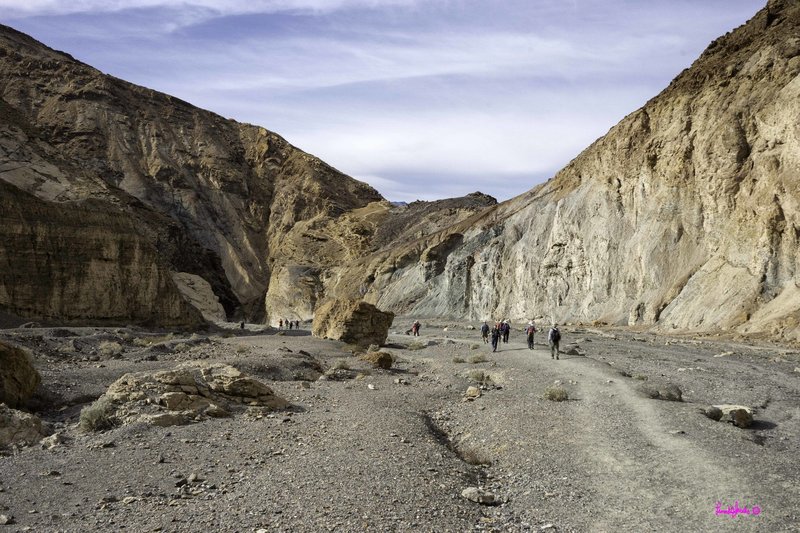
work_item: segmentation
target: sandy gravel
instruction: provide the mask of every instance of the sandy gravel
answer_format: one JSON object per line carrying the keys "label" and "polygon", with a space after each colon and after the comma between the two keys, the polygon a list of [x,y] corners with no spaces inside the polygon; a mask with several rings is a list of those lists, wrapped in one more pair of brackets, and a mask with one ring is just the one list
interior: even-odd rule
{"label": "sandy gravel", "polygon": [[[0,531],[489,531],[796,531],[800,526],[799,440],[800,419],[800,352],[790,347],[739,343],[716,338],[666,337],[623,330],[565,328],[562,348],[576,342],[585,355],[563,355],[555,362],[542,344],[529,351],[519,330],[493,355],[466,323],[424,322],[420,339],[393,333],[385,350],[396,358],[392,370],[372,369],[340,343],[312,338],[306,330],[279,335],[272,331],[157,334],[134,329],[6,329],[0,338],[32,348],[44,383],[32,406],[66,441],[48,450],[39,446],[7,451],[0,459],[0,514],[14,519]],[[81,408],[99,396],[114,379],[129,371],[162,369],[192,359],[225,361],[265,381],[293,404],[289,410],[267,414],[245,410],[230,418],[165,428],[134,425],[88,435],[75,427]],[[755,407],[755,426],[745,430],[704,417],[699,409],[723,402]],[[681,387],[683,403],[648,399],[638,388],[669,383]],[[761,507],[760,515],[717,515],[716,502]],[[467,487],[478,487],[494,495],[497,505],[483,505],[461,497]],[[546,388],[562,386],[571,398],[561,403],[544,399]],[[118,342],[121,354],[106,355],[99,350],[100,342]],[[464,399],[469,386],[482,386],[480,398]],[[395,330],[406,330],[400,319]]]}

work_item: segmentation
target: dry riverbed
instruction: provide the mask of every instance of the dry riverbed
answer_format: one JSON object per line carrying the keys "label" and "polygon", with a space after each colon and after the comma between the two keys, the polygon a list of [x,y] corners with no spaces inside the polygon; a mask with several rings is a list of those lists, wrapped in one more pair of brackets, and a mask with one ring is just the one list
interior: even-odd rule
{"label": "dry riverbed", "polygon": [[[455,531],[791,531],[800,528],[800,352],[791,347],[711,338],[669,337],[625,330],[565,328],[562,349],[577,345],[574,353],[553,361],[538,334],[536,349],[529,351],[519,327],[495,354],[465,322],[423,321],[421,338],[408,337],[399,321],[383,349],[395,358],[391,370],[378,369],[354,356],[346,344],[312,338],[306,330],[279,333],[257,328],[191,334],[153,332],[131,328],[40,328],[0,330],[0,339],[30,348],[44,381],[31,406],[59,435],[48,444],[8,450],[0,458],[0,512],[9,522],[0,531]],[[291,406],[275,412],[243,407],[227,417],[168,427],[134,424],[88,434],[77,427],[81,411],[125,373],[169,369],[190,360],[227,363],[266,383]],[[705,417],[702,410],[713,404],[740,404],[754,409],[754,424],[746,429]],[[652,399],[648,393],[671,384],[680,388],[683,402]],[[547,399],[548,389],[563,389],[569,399],[559,402]],[[749,512],[730,513],[735,504]]]}

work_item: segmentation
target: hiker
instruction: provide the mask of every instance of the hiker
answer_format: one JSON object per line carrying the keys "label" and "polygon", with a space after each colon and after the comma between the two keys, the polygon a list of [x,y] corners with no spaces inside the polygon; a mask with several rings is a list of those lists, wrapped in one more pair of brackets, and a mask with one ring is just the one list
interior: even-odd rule
{"label": "hiker", "polygon": [[492,352],[496,352],[498,347],[499,341],[502,335],[501,329],[501,325],[498,321],[494,326],[491,331],[491,336]]}
{"label": "hiker", "polygon": [[485,320],[484,322],[480,329],[482,337],[484,343],[488,343],[489,341],[488,339],[490,328]]}
{"label": "hiker", "polygon": [[300,321],[298,320],[296,320],[295,323],[295,330],[299,330],[300,325]]}
{"label": "hiker", "polygon": [[557,360],[559,359],[559,344],[561,339],[561,335],[556,323],[551,328],[548,333],[548,342],[550,346],[551,352],[551,359],[553,358]]}
{"label": "hiker", "polygon": [[530,320],[528,324],[526,329],[528,348],[532,351],[534,348],[534,335],[537,330],[533,321],[534,320]]}
{"label": "hiker", "polygon": [[416,319],[412,325],[412,332],[413,336],[419,336],[419,332],[421,324]]}
{"label": "hiker", "polygon": [[243,330],[245,329],[245,321],[243,321],[245,320],[241,321],[240,325],[240,329]]}
{"label": "hiker", "polygon": [[510,329],[511,329],[509,321],[507,319],[502,323],[501,328],[502,326],[503,341],[504,343],[508,343],[510,333]]}
{"label": "hiker", "polygon": [[294,322],[292,321],[287,321],[288,323],[288,329],[291,330],[293,329]]}
{"label": "hiker", "polygon": [[282,330],[283,328],[283,319],[279,319],[279,330]]}

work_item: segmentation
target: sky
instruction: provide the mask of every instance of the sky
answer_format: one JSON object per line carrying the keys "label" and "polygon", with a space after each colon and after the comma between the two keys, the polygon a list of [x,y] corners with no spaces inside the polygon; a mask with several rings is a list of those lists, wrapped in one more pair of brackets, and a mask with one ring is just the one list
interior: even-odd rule
{"label": "sky", "polygon": [[504,201],[546,181],[596,139],[667,86],[672,79],[695,60],[711,41],[749,20],[767,0],[85,0],[0,0],[0,21],[106,73],[172,95],[220,115],[267,128],[350,176],[369,183],[390,201],[435,200],[481,191]]}

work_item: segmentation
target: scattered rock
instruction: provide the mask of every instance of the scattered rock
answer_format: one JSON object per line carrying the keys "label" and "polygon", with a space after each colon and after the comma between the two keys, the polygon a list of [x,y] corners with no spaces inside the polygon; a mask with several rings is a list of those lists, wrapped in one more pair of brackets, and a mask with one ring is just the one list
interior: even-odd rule
{"label": "scattered rock", "polygon": [[732,351],[727,351],[715,355],[712,357],[717,358],[725,357],[729,356],[734,355],[734,352]]}
{"label": "scattered rock", "polygon": [[360,359],[370,363],[376,368],[386,369],[390,369],[393,363],[392,355],[386,352],[376,351],[374,352],[369,352],[361,356]]}
{"label": "scattered rock", "polygon": [[484,505],[495,505],[498,503],[496,495],[492,493],[476,487],[470,487],[463,490],[461,494],[462,497],[470,501]]}
{"label": "scattered rock", "polygon": [[11,525],[15,523],[14,517],[10,515],[0,514],[0,525]]}
{"label": "scattered rock", "polygon": [[724,404],[722,405],[714,405],[713,407],[720,410],[721,416],[720,421],[733,423],[736,426],[742,428],[746,428],[752,425],[753,421],[753,413],[750,407],[739,405]]}
{"label": "scattered rock", "polygon": [[238,405],[281,409],[288,406],[288,402],[275,394],[270,387],[229,365],[196,361],[180,364],[172,370],[130,373],[123,376],[111,385],[106,392],[96,403],[107,404],[105,416],[117,420],[124,425],[139,421],[162,427],[186,424],[198,419],[229,416],[232,408]]}
{"label": "scattered rock", "polygon": [[576,344],[571,344],[573,345],[568,345],[562,350],[562,354],[568,355],[579,356],[584,356],[587,354]]}
{"label": "scattered rock", "polygon": [[682,392],[679,387],[673,384],[667,384],[659,387],[647,386],[644,385],[639,388],[640,392],[653,399],[657,399],[661,400],[682,402]]}
{"label": "scattered rock", "polygon": [[713,420],[718,421],[722,418],[722,412],[717,406],[711,406],[706,409],[703,412],[705,416]]}
{"label": "scattered rock", "polygon": [[478,398],[481,396],[481,392],[480,388],[473,386],[469,386],[466,391],[465,396],[466,400],[473,400]]}

